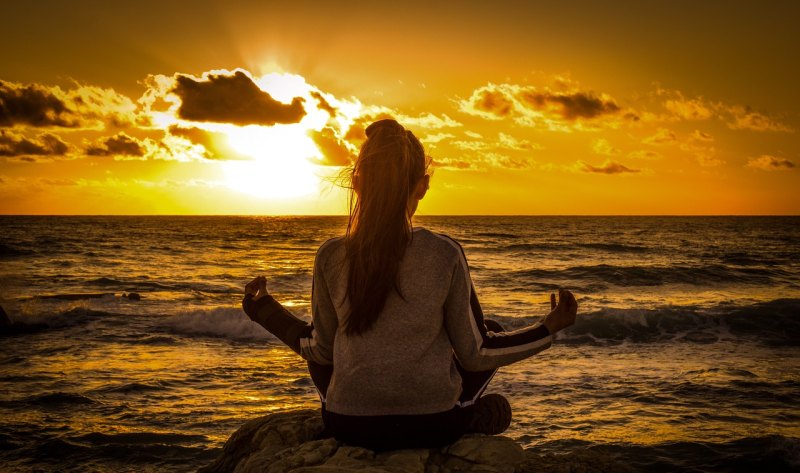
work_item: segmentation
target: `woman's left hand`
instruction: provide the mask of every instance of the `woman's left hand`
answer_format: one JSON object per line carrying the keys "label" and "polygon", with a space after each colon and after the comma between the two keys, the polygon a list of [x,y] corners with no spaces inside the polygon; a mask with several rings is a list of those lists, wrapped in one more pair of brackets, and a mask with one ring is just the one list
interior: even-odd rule
{"label": "woman's left hand", "polygon": [[258,299],[268,294],[266,284],[266,278],[263,276],[258,276],[255,278],[245,286],[245,295],[249,294],[254,296],[254,299]]}

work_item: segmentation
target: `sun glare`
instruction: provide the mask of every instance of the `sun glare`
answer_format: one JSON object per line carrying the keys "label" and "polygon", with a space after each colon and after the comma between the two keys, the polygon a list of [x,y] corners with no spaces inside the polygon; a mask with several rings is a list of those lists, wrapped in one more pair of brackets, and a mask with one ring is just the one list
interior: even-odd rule
{"label": "sun glare", "polygon": [[253,126],[229,128],[226,132],[230,147],[244,155],[252,157],[253,161],[228,161],[223,164],[228,186],[232,189],[262,198],[279,199],[291,198],[311,194],[318,189],[319,180],[315,167],[307,158],[316,154],[317,150],[312,140],[307,136],[303,127],[296,125],[268,127]]}

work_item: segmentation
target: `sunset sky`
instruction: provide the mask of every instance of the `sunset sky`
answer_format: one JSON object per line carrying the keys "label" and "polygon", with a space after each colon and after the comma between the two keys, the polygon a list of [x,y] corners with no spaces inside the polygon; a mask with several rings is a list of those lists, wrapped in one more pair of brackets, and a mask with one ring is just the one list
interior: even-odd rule
{"label": "sunset sky", "polygon": [[420,204],[420,214],[800,214],[800,5],[796,2],[303,2],[162,1],[125,2],[4,1],[0,8],[0,212],[6,214],[342,214],[346,208],[344,193],[330,182],[356,154],[366,123],[391,115],[421,138],[434,163],[430,195]]}

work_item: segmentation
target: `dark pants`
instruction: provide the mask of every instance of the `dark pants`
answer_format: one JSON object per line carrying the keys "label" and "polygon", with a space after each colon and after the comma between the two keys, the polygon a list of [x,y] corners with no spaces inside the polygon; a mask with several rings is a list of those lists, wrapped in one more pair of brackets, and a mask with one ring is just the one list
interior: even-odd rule
{"label": "dark pants", "polygon": [[[469,425],[474,413],[474,404],[484,391],[497,370],[474,372],[467,371],[456,361],[456,365],[462,379],[462,392],[458,404],[448,411],[439,413],[419,415],[351,416],[328,412],[322,402],[322,415],[327,431],[337,439],[348,444],[360,446],[376,451],[407,448],[435,448],[451,443],[469,431]],[[333,367],[308,362],[309,373],[321,398],[325,399],[333,372]],[[496,321],[484,320],[489,331],[499,332],[504,330]]]}

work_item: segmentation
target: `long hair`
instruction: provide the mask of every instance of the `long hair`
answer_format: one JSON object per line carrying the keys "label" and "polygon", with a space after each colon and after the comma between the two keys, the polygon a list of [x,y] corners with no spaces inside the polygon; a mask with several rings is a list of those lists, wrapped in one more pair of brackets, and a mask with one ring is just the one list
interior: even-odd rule
{"label": "long hair", "polygon": [[350,309],[345,321],[345,332],[349,334],[363,334],[372,327],[383,309],[392,289],[402,296],[396,280],[400,264],[412,235],[411,218],[408,207],[409,200],[418,182],[426,173],[428,162],[422,145],[412,132],[405,129],[394,119],[385,119],[374,122],[366,128],[367,139],[363,144],[352,170],[350,191],[349,220],[345,239],[346,255],[349,266],[346,296],[349,301]]}

